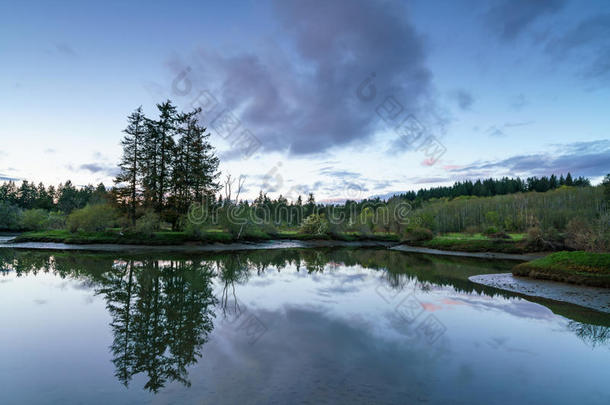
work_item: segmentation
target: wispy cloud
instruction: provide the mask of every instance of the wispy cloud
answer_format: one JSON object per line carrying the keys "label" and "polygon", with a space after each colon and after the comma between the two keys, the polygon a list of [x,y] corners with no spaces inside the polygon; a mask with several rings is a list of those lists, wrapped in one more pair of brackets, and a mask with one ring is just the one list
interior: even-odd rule
{"label": "wispy cloud", "polygon": [[555,13],[562,9],[565,3],[565,0],[502,0],[491,7],[485,16],[488,25],[492,31],[501,39],[505,41],[513,41],[533,26],[537,20],[546,15],[550,15]]}
{"label": "wispy cloud", "polygon": [[515,175],[524,176],[558,174],[570,172],[576,175],[595,177],[604,175],[610,169],[610,140],[595,141],[556,145],[552,145],[554,152],[518,155],[503,159],[492,161],[482,161],[446,170],[459,178],[471,178],[492,176]]}

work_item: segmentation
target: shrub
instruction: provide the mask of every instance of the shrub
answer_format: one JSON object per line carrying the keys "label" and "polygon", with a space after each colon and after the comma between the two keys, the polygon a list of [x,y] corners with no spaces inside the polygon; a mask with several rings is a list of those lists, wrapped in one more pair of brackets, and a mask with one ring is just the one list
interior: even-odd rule
{"label": "shrub", "polygon": [[488,229],[487,227],[483,233],[488,236],[490,236],[498,233],[499,231],[497,227],[493,226],[489,226]]}
{"label": "shrub", "polygon": [[324,215],[325,214],[312,214],[303,221],[300,229],[301,233],[312,235],[324,235],[328,233],[329,228],[329,224]]}
{"label": "shrub", "polygon": [[479,232],[479,228],[473,225],[469,225],[471,226],[466,227],[464,231],[466,234],[473,235]]}
{"label": "shrub", "polygon": [[160,218],[158,214],[151,210],[147,210],[141,217],[136,220],[136,224],[135,231],[140,234],[147,236],[153,236],[154,232],[159,230],[160,224]]}
{"label": "shrub", "polygon": [[81,209],[73,211],[68,217],[66,223],[68,230],[73,233],[78,231],[95,232],[103,231],[115,223],[117,216],[115,210],[107,204],[98,204],[96,205],[89,205]]}
{"label": "shrub", "polygon": [[66,216],[60,211],[51,211],[48,216],[45,227],[46,229],[55,230],[64,229],[66,222]]}
{"label": "shrub", "polygon": [[405,235],[404,235],[402,240],[412,242],[425,241],[433,239],[434,235],[432,231],[426,228],[422,227],[416,227],[416,228],[406,231]]}
{"label": "shrub", "polygon": [[187,220],[184,232],[189,236],[198,239],[202,239],[206,232],[206,230],[207,226],[203,224],[198,224]]}
{"label": "shrub", "polygon": [[30,209],[24,211],[21,220],[21,227],[26,230],[39,231],[45,228],[48,217],[48,211],[41,209]]}
{"label": "shrub", "polygon": [[21,225],[21,220],[22,212],[17,206],[10,204],[6,202],[0,201],[0,229],[5,230],[19,230]]}

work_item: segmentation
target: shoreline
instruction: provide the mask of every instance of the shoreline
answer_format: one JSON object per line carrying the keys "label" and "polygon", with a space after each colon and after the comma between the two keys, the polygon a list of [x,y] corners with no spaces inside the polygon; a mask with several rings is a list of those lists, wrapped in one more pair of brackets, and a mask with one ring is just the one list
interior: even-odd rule
{"label": "shoreline", "polygon": [[190,253],[224,251],[258,250],[277,249],[306,248],[343,247],[378,247],[389,248],[394,242],[376,241],[351,241],[329,240],[284,240],[283,239],[253,242],[241,242],[198,244],[164,245],[143,245],[121,244],[72,244],[49,242],[32,242],[0,243],[0,248],[31,250],[89,251],[115,252],[175,252]]}
{"label": "shoreline", "polygon": [[521,294],[525,296],[541,298],[564,302],[584,307],[598,311],[610,314],[610,289],[598,287],[592,287],[548,280],[534,279],[527,277],[514,276],[510,273],[500,273],[498,274],[489,274],[470,276],[469,280],[475,283],[503,290]]}
{"label": "shoreline", "polygon": [[388,248],[391,250],[400,251],[408,253],[418,253],[438,255],[469,257],[485,259],[515,260],[520,261],[528,261],[537,259],[545,256],[549,253],[544,252],[528,254],[519,254],[483,251],[484,252],[468,252],[453,250],[442,250],[422,247],[405,245],[399,245]]}

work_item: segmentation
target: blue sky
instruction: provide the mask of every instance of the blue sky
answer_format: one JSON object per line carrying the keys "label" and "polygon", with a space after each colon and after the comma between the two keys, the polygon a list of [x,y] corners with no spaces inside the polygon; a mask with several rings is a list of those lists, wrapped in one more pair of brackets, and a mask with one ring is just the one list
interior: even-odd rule
{"label": "blue sky", "polygon": [[[155,103],[170,98],[187,110],[202,91],[213,96],[219,108],[205,116],[225,174],[246,175],[246,197],[254,197],[261,188],[273,195],[295,196],[312,190],[320,199],[358,198],[451,183],[465,178],[539,175],[570,172],[598,181],[610,168],[610,1],[374,1],[276,1],[170,2],[0,2],[0,177],[57,183],[71,178],[75,184],[104,182],[110,185],[120,153],[119,144],[128,114],[140,105],[153,117]],[[212,123],[221,112],[229,113],[261,143],[254,155],[245,158],[233,141],[227,142]],[[410,116],[438,149],[422,148],[405,140],[395,127]],[[377,93],[372,101],[357,97],[359,86],[369,77]],[[387,118],[399,109],[396,119]]]}

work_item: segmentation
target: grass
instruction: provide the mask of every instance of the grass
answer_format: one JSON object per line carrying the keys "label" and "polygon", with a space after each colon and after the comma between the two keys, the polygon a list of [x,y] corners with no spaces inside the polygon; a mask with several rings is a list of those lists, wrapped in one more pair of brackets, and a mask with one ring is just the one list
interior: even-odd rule
{"label": "grass", "polygon": [[434,249],[454,251],[475,252],[524,253],[531,251],[527,246],[525,242],[525,234],[509,234],[510,239],[492,239],[482,234],[449,233],[447,234],[435,236],[432,240],[414,242],[408,243],[412,245]]}
{"label": "grass", "polygon": [[579,251],[573,252],[558,252],[536,260],[518,265],[513,270],[513,275],[567,282],[571,283],[610,288],[610,253],[595,253]]}
{"label": "grass", "polygon": [[22,233],[13,242],[48,242],[74,244],[124,244],[147,245],[179,245],[191,243],[227,243],[243,241],[250,241],[285,240],[289,239],[296,240],[330,240],[353,241],[388,241],[399,242],[398,235],[387,233],[378,233],[367,235],[356,233],[346,233],[338,235],[313,235],[303,234],[293,230],[282,230],[275,234],[268,234],[261,231],[251,232],[241,236],[239,241],[229,233],[221,229],[214,229],[206,230],[204,234],[198,237],[183,232],[159,231],[150,236],[132,233],[123,233],[118,229],[109,229],[103,232],[80,232],[72,233],[67,230],[53,230]]}
{"label": "grass", "polygon": [[[469,234],[463,233],[449,233],[437,236],[437,238],[441,239],[452,240],[488,240],[491,238],[481,233]],[[523,240],[527,235],[523,233],[508,233],[512,241],[519,241]]]}

